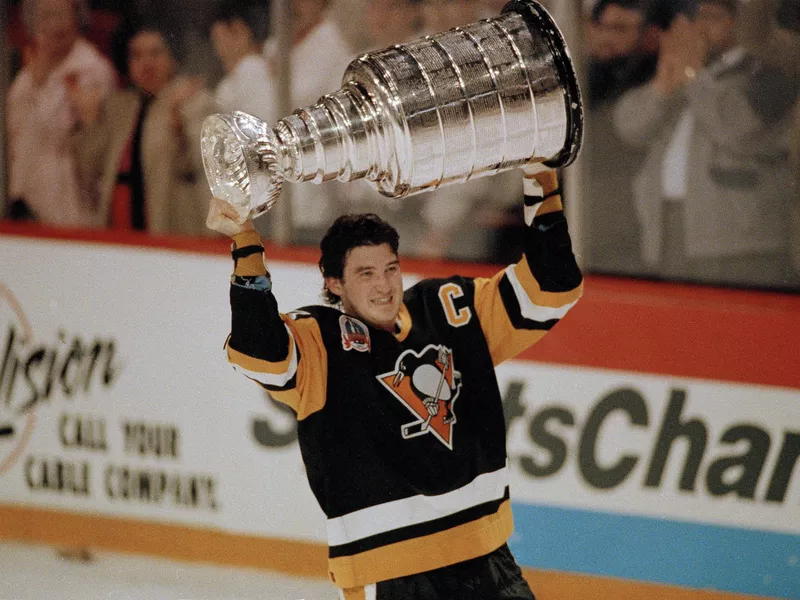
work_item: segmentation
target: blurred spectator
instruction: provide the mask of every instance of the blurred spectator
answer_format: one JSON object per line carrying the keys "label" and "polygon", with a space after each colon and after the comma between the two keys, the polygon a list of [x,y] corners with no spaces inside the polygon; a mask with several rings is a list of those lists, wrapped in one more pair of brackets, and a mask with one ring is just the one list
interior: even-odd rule
{"label": "blurred spectator", "polygon": [[[502,10],[507,3],[507,0],[480,0],[479,18],[490,18],[499,16]],[[549,11],[551,2],[550,0],[541,2]]]}
{"label": "blurred spectator", "polygon": [[[336,24],[327,11],[329,0],[292,0],[291,94],[292,106],[298,108],[315,103],[321,96],[338,90],[346,67],[355,56]],[[275,38],[270,38],[265,42],[264,52],[272,73],[276,73],[279,54],[284,50],[278,47]]]}
{"label": "blurred spectator", "polygon": [[[455,27],[467,25],[477,21],[484,16],[485,7],[480,0],[423,0],[423,14],[425,25],[425,33],[432,34],[446,31]],[[499,10],[489,16],[495,17],[501,14]]]}
{"label": "blurred spectator", "polygon": [[194,235],[209,233],[204,223],[208,192],[200,152],[200,131],[204,117],[219,109],[203,88],[201,80],[177,75],[177,54],[170,45],[171,37],[168,29],[159,22],[129,21],[120,29],[116,47],[118,51],[118,66],[130,80],[132,87],[113,94],[103,103],[74,99],[85,108],[80,113],[81,126],[74,136],[82,171],[89,173],[100,181],[96,194],[98,207],[104,223],[115,229],[145,230],[159,234],[174,233]]}
{"label": "blurred spectator", "polygon": [[656,276],[705,282],[760,286],[786,285],[787,279],[787,211],[786,192],[790,178],[787,132],[788,106],[774,104],[776,100],[762,85],[765,73],[759,61],[737,44],[735,29],[737,6],[735,0],[700,0],[693,22],[680,14],[662,38],[657,73],[651,82],[625,93],[615,109],[615,125],[624,141],[647,148],[647,158],[634,183],[634,195],[642,232],[641,255]]}
{"label": "blurred spectator", "polygon": [[[514,194],[518,186],[521,194],[521,179],[518,174],[504,174],[490,178],[480,178],[461,184],[452,185],[399,200],[383,197],[364,181],[346,190],[341,203],[348,212],[373,212],[393,222],[404,241],[407,255],[434,259],[455,258],[470,260],[485,260],[492,249],[495,230],[515,221],[505,213],[504,193],[510,180]],[[365,15],[373,49],[377,50],[420,39],[426,34],[440,33],[460,25],[467,25],[478,20],[479,2],[471,0],[367,0]],[[510,204],[516,205],[517,193]]]}
{"label": "blurred spectator", "polygon": [[382,49],[397,44],[410,41],[421,37],[423,24],[422,0],[367,0],[365,11],[365,18],[369,35],[374,49]]}
{"label": "blurred spectator", "polygon": [[[780,70],[789,80],[791,85],[773,91],[776,95],[791,94],[797,95],[797,89],[800,82],[800,0],[751,0],[743,4],[738,22],[741,42],[750,51],[770,67]],[[795,101],[792,130],[791,151],[794,179],[791,189],[786,191],[790,201],[790,252],[795,274],[800,274],[800,103]]]}
{"label": "blurred spectator", "polygon": [[743,46],[765,63],[780,69],[794,78],[800,78],[800,0],[749,0],[742,4],[738,21],[738,35]]}
{"label": "blurred spectator", "polygon": [[[366,0],[364,19],[369,39],[368,50],[377,51],[421,38],[423,34],[422,4],[420,0]],[[370,212],[378,214],[384,219],[391,220],[411,248],[415,247],[421,226],[419,215],[423,200],[419,195],[399,201],[382,196],[367,181],[358,181],[342,190],[339,201],[342,212]]]}
{"label": "blurred spectator", "polygon": [[517,168],[503,173],[471,180],[465,183],[450,185],[420,196],[424,202],[420,211],[421,224],[424,228],[412,253],[420,257],[435,259],[445,258],[481,262],[502,263],[513,262],[520,257],[509,256],[509,251],[516,253],[519,246],[513,244],[523,229],[522,211],[513,205],[513,193],[521,194],[522,180]]}
{"label": "blurred spectator", "polygon": [[586,116],[587,132],[584,151],[587,173],[586,231],[587,266],[594,271],[627,274],[637,274],[643,270],[638,259],[639,229],[633,206],[631,183],[645,156],[645,150],[628,146],[617,136],[612,123],[614,102],[626,91],[649,81],[656,71],[660,38],[664,30],[668,28],[678,4],[673,0],[599,0],[593,7],[590,21],[587,25],[588,78]]}
{"label": "blurred spectator", "polygon": [[[355,56],[335,22],[328,12],[329,0],[292,0],[292,34],[290,90],[290,99],[293,110],[316,103],[322,96],[339,90],[346,67]],[[328,182],[319,186],[306,182],[290,186],[293,224],[294,222],[297,243],[316,244],[337,212],[338,198],[347,191],[343,184]],[[275,80],[280,54],[285,50],[277,46],[277,40],[269,38],[264,45],[264,52],[272,75]]]}
{"label": "blurred spectator", "polygon": [[[497,175],[474,179],[464,183],[446,186],[408,201],[406,212],[416,211],[408,218],[417,230],[411,253],[424,258],[437,259],[444,258],[495,262],[507,259],[504,246],[508,240],[507,229],[511,232],[522,226],[521,215],[514,214],[521,189],[521,178],[515,170]],[[487,16],[498,17],[500,10],[490,15],[486,14],[486,7],[477,0],[423,0],[424,31],[429,34],[444,32],[455,27],[469,25]],[[405,240],[411,236],[401,232]]]}
{"label": "blurred spectator", "polygon": [[78,108],[73,101],[74,91],[98,101],[107,96],[115,86],[116,78],[112,65],[79,34],[88,21],[88,7],[84,0],[26,0],[23,4],[23,18],[30,36],[23,52],[23,68],[11,86],[7,100],[7,122],[9,138],[9,213],[12,218],[28,218],[44,224],[59,226],[91,226],[96,224],[96,217],[86,192],[92,183],[79,178],[74,157],[70,149],[69,137],[76,123],[75,114]]}
{"label": "blurred spectator", "polygon": [[647,82],[655,73],[658,57],[658,50],[661,33],[668,28],[673,16],[671,8],[677,4],[666,0],[599,0],[592,9],[591,20],[587,27],[588,79],[588,104],[592,106],[614,100],[627,90]]}
{"label": "blurred spectator", "polygon": [[216,101],[225,112],[244,111],[272,124],[283,115],[278,115],[275,106],[275,89],[262,53],[263,44],[267,36],[269,24],[269,10],[262,0],[230,0],[221,4],[211,20],[210,35],[215,52],[223,64],[225,75],[216,87]]}

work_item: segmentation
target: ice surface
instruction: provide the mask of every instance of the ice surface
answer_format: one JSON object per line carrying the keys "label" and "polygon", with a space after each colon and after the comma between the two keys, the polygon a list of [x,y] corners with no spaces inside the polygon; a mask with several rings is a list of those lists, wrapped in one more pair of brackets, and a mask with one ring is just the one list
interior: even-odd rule
{"label": "ice surface", "polygon": [[336,600],[337,594],[335,587],[325,580],[299,578],[267,571],[181,562],[157,558],[103,551],[91,552],[89,560],[83,560],[80,556],[66,557],[55,548],[0,540],[0,600],[297,600]]}

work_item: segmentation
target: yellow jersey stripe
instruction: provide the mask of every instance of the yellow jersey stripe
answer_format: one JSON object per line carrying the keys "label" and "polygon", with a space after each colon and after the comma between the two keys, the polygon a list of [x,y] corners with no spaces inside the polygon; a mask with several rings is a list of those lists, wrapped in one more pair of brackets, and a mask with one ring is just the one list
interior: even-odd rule
{"label": "yellow jersey stripe", "polygon": [[327,352],[322,339],[322,335],[318,322],[313,318],[303,318],[293,319],[284,315],[285,322],[297,344],[299,359],[298,363],[296,393],[273,393],[276,399],[292,407],[300,420],[322,409],[325,405],[327,392],[328,360]]}
{"label": "yellow jersey stripe", "polygon": [[[227,345],[228,358],[231,363],[239,367],[247,373],[262,374],[276,376],[270,379],[278,380],[281,377],[285,377],[286,381],[295,375],[297,367],[297,355],[296,344],[291,329],[287,326],[287,330],[289,334],[289,349],[286,357],[283,361],[277,362],[272,362],[252,357],[236,350]],[[267,383],[258,377],[252,377],[263,383]],[[277,383],[269,383],[275,385],[284,385]]]}
{"label": "yellow jersey stripe", "polygon": [[539,340],[548,332],[543,330],[519,330],[514,327],[508,314],[499,291],[499,283],[506,273],[502,270],[490,279],[480,278],[475,279],[475,296],[474,305],[494,365],[498,365],[506,360],[515,356]]}

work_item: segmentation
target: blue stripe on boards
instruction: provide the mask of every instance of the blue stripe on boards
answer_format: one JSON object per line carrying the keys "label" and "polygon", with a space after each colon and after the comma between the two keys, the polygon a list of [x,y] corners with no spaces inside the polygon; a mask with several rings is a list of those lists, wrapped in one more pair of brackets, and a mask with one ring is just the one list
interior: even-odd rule
{"label": "blue stripe on boards", "polygon": [[509,543],[521,566],[617,577],[626,579],[800,600],[800,536],[724,526],[517,503],[513,503],[515,531]]}

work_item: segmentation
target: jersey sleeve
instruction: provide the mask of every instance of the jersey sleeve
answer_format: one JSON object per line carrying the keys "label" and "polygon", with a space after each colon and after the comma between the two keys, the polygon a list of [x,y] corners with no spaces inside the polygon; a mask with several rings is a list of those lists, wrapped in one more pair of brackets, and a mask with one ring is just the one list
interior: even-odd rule
{"label": "jersey sleeve", "polygon": [[526,219],[524,238],[524,256],[519,262],[508,267],[491,278],[475,278],[475,308],[495,366],[511,358],[538,341],[576,304],[583,291],[583,279],[573,253],[555,171],[545,171],[535,175],[535,180],[526,181],[524,198]]}
{"label": "jersey sleeve", "polygon": [[[317,321],[306,313],[284,315],[279,312],[263,258],[263,253],[259,251],[246,257],[237,259],[230,291],[232,321],[230,334],[225,345],[228,360],[236,370],[266,389],[272,397],[292,408],[300,420],[323,408],[326,394],[327,356]],[[256,232],[246,232],[234,237],[234,248],[261,247],[261,240]]]}

